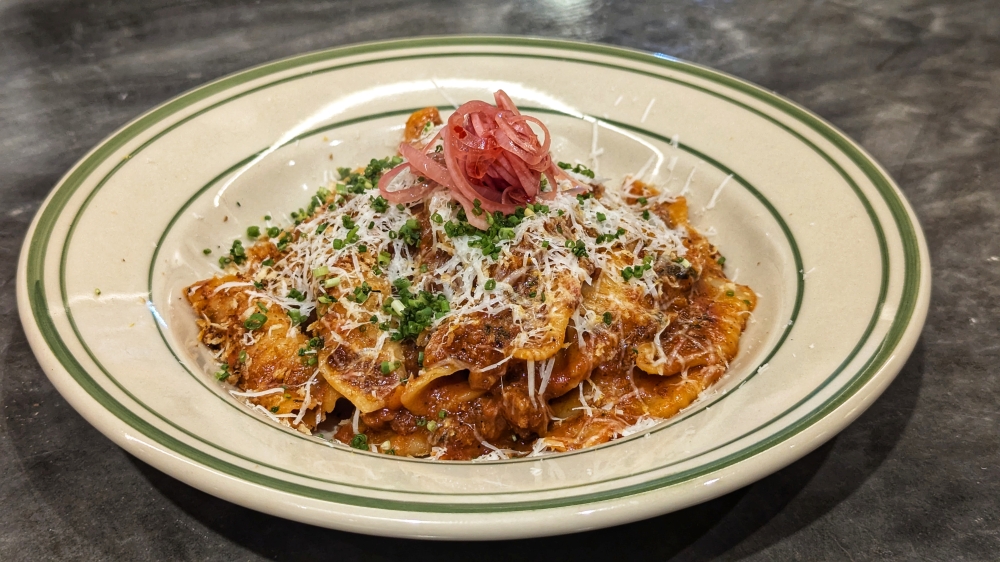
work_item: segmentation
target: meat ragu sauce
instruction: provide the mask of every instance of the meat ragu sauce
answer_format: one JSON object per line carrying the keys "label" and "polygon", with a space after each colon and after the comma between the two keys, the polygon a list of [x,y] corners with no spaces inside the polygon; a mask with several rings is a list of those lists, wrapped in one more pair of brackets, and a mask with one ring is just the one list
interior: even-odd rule
{"label": "meat ragu sauce", "polygon": [[[688,224],[686,202],[639,181],[579,186],[593,177],[584,166],[538,164],[540,175],[557,188],[508,213],[481,209],[478,197],[466,211],[464,200],[427,177],[413,172],[397,160],[373,161],[366,169],[341,170],[341,183],[320,190],[307,209],[294,214],[295,227],[260,231],[248,249],[234,242],[224,275],[192,285],[186,294],[199,319],[201,341],[214,351],[221,365],[216,377],[240,389],[233,394],[273,419],[319,438],[331,438],[356,448],[395,455],[453,460],[490,459],[579,449],[603,443],[676,414],[725,373],[756,300],[754,292],[725,278],[720,252]],[[431,108],[414,113],[407,124],[404,143],[437,161],[435,146],[445,143],[441,117]],[[417,189],[418,199],[397,205],[383,197]],[[490,230],[476,229],[468,217],[485,215]],[[384,177],[391,173],[403,188],[386,190]]]}

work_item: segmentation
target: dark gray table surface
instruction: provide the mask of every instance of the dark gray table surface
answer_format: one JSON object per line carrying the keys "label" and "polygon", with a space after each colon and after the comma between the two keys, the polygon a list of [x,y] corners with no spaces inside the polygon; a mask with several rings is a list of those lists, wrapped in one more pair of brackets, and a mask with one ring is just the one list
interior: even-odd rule
{"label": "dark gray table surface", "polygon": [[[0,379],[0,559],[255,560],[392,560],[510,559],[585,560],[995,560],[1000,558],[1000,461],[998,423],[1000,321],[1000,4],[990,0],[950,1],[777,0],[642,2],[551,0],[543,2],[307,1],[267,4],[261,2],[7,0],[0,3]],[[361,41],[444,33],[520,34],[580,39],[666,53],[741,76],[809,107],[859,141],[893,174],[914,207],[927,235],[934,269],[931,309],[920,343],[894,383],[860,419],[815,452],[764,480],[708,503],[643,522],[566,537],[492,543],[430,543],[366,537],[289,522],[238,507],[191,488],[131,457],[89,426],[53,389],[34,359],[17,316],[14,288],[15,264],[28,223],[51,187],[90,147],[137,114],[203,82],[278,57]]]}

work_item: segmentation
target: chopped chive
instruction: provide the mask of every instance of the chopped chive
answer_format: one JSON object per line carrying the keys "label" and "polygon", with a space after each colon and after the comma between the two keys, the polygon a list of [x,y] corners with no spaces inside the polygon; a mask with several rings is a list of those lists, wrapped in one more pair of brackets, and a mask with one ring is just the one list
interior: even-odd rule
{"label": "chopped chive", "polygon": [[390,307],[398,314],[402,315],[406,309],[406,305],[400,300],[394,300],[390,302]]}
{"label": "chopped chive", "polygon": [[609,326],[612,324],[613,318],[612,314],[609,310],[603,313],[602,319],[605,325]]}
{"label": "chopped chive", "polygon": [[346,237],[346,243],[352,244],[358,241],[359,237],[357,233],[359,227],[355,226],[350,229]]}
{"label": "chopped chive", "polygon": [[267,320],[267,316],[261,313],[255,312],[244,322],[244,327],[248,330],[252,331],[261,328],[265,324]]}
{"label": "chopped chive", "polygon": [[353,448],[361,450],[368,450],[368,437],[364,434],[361,433],[354,435],[349,445]]}
{"label": "chopped chive", "polygon": [[258,238],[261,234],[259,226],[251,226],[247,228],[247,236],[252,239]]}
{"label": "chopped chive", "polygon": [[408,245],[415,246],[419,245],[421,236],[420,223],[414,219],[408,219],[403,226],[401,226],[398,232],[398,236],[405,241]]}
{"label": "chopped chive", "polygon": [[208,255],[212,253],[212,250],[208,248],[203,249],[203,253],[204,255]]}
{"label": "chopped chive", "polygon": [[381,195],[370,199],[372,207],[376,212],[380,213],[384,213],[388,210],[389,204]]}
{"label": "chopped chive", "polygon": [[289,308],[287,314],[292,323],[293,326],[300,324],[306,320],[307,316],[303,315],[299,309]]}

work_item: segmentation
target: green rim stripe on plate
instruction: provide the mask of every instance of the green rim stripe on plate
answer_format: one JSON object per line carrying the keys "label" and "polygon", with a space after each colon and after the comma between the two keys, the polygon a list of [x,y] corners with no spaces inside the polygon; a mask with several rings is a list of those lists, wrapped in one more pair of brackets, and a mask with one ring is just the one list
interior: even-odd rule
{"label": "green rim stripe on plate", "polygon": [[[850,142],[817,118],[788,102],[772,96],[744,82],[692,65],[613,48],[543,40],[441,38],[359,46],[312,54],[274,63],[217,81],[174,100],[142,117],[100,146],[69,175],[39,218],[38,229],[30,247],[28,259],[28,278],[37,289],[31,308],[40,327],[44,324],[53,331],[42,330],[46,339],[67,351],[47,315],[41,281],[45,248],[56,218],[79,183],[109,155],[164,116],[231,86],[286,68],[328,59],[407,46],[462,45],[524,45],[542,47],[558,47],[603,54],[662,66],[689,74],[703,77],[749,94],[796,118],[820,133],[847,155],[872,181],[888,205],[902,237],[905,257],[904,295],[895,320],[879,351],[844,393],[828,404],[827,409],[813,414],[799,423],[808,425],[844,401],[873,375],[872,365],[884,362],[899,340],[915,306],[916,296],[914,289],[919,285],[919,255],[913,226],[903,204],[892,190],[891,184],[871,162]],[[655,481],[625,490],[614,490],[596,497],[585,497],[582,501],[594,501],[654,488],[678,481],[672,476],[672,482]],[[71,374],[82,369],[72,356],[62,357],[57,356]],[[534,503],[523,504],[504,504],[511,509],[521,509]],[[567,499],[568,503],[579,503],[579,497]],[[554,507],[553,502],[542,502],[543,506]],[[772,438],[786,439],[789,434]],[[39,251],[38,241],[45,241]],[[790,427],[789,431],[798,432],[798,428]],[[415,504],[403,502],[412,509]],[[81,384],[88,393],[92,390]],[[487,511],[496,511],[496,505]]]}

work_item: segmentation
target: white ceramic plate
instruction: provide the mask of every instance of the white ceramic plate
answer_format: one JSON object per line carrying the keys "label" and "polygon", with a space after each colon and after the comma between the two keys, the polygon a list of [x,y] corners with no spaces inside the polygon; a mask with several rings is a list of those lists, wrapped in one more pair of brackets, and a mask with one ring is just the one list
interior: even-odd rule
{"label": "white ceramic plate", "polygon": [[[870,405],[898,372],[917,340],[929,302],[929,261],[920,228],[895,184],[861,148],[823,120],[782,98],[736,78],[667,57],[596,45],[519,38],[449,37],[366,44],[308,54],[250,69],[205,85],[149,111],[97,146],[58,183],[32,224],[20,258],[17,286],[21,319],[39,362],[60,392],[90,423],[138,458],[199,489],[257,510],[305,522],[363,533],[416,537],[479,539],[548,535],[618,524],[682,508],[748,484],[798,459],[838,432]],[[193,281],[214,275],[220,250],[268,212],[283,225],[338,166],[353,166],[392,153],[409,111],[490,96],[503,87],[524,110],[544,118],[553,134],[553,152],[562,160],[587,159],[597,125],[601,175],[618,179],[652,161],[646,178],[676,193],[687,187],[694,223],[724,251],[727,273],[760,293],[760,303],[727,378],[681,415],[647,432],[581,452],[539,458],[481,463],[451,463],[381,456],[334,446],[281,427],[239,405],[210,377],[214,367],[195,341],[194,321],[179,291]]]}

